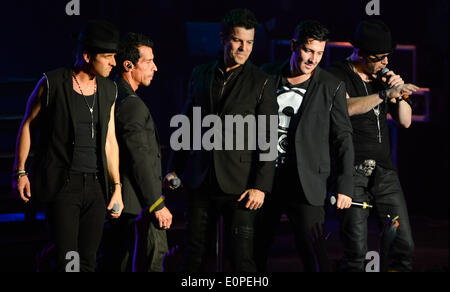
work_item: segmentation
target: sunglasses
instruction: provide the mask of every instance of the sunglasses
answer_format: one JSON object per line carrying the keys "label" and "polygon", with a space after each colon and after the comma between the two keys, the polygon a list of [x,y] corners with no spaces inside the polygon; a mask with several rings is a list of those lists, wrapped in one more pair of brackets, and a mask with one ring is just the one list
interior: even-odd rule
{"label": "sunglasses", "polygon": [[380,56],[379,56],[374,55],[370,56],[365,57],[371,62],[379,62],[390,56],[390,53]]}

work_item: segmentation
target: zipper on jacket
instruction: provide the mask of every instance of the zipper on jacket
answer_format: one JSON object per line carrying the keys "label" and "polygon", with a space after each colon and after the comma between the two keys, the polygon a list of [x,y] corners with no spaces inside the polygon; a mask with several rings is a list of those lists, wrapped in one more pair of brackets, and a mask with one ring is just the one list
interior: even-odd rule
{"label": "zipper on jacket", "polygon": [[[223,82],[219,97],[219,99],[221,99],[226,85],[230,79],[234,74],[234,72],[231,72],[231,73]],[[218,68],[221,73],[222,73],[223,77],[225,77],[225,73],[219,68]]]}

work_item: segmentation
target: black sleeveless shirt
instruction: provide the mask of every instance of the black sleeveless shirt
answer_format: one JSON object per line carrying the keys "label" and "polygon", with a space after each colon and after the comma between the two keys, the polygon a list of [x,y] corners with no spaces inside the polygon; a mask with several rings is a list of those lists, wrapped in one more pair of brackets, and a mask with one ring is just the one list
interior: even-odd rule
{"label": "black sleeveless shirt", "polygon": [[[99,160],[100,156],[99,151],[99,142],[98,103],[98,96],[95,97],[95,105],[94,102],[94,94],[89,96],[85,96],[86,102],[82,95],[73,90],[72,95],[74,107],[74,113],[76,117],[75,131],[75,140],[72,164],[71,167],[71,172],[94,173],[98,172],[101,164]],[[94,138],[92,138],[91,119],[90,109],[86,103],[87,102],[91,108],[94,103],[93,114]]]}

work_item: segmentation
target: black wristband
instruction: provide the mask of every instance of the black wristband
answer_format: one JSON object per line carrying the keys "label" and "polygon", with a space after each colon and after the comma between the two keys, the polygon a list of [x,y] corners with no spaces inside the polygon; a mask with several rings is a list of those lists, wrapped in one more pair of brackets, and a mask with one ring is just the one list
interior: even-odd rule
{"label": "black wristband", "polygon": [[387,91],[385,88],[383,91],[382,89],[379,93],[379,98],[383,100],[385,102],[387,102],[388,97],[387,96]]}

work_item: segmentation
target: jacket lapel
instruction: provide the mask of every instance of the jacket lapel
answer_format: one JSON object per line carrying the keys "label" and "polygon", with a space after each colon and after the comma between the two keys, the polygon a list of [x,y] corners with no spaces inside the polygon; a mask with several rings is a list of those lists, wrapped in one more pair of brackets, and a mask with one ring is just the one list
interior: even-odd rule
{"label": "jacket lapel", "polygon": [[215,109],[212,92],[212,88],[215,71],[217,69],[218,61],[215,61],[207,73],[206,79],[205,81],[205,85],[208,90],[208,94],[205,98],[205,100],[201,103],[206,105],[206,109],[208,114],[214,114],[216,109]]}
{"label": "jacket lapel", "polygon": [[297,129],[299,129],[304,116],[304,113],[308,112],[308,107],[311,103],[312,99],[312,93],[315,92],[315,89],[317,85],[317,81],[319,77],[320,72],[320,68],[318,67],[317,66],[312,77],[309,85],[307,89],[306,94],[304,97],[304,99],[299,111],[298,116],[299,114],[299,121]]}
{"label": "jacket lapel", "polygon": [[109,110],[109,109],[106,104],[105,91],[103,80],[102,78],[97,76],[96,81],[97,79],[97,92],[98,104],[99,126],[102,136],[102,140],[100,141],[104,141],[106,137],[107,133],[107,129],[108,123],[109,122],[104,119],[108,116],[103,109]]}
{"label": "jacket lapel", "polygon": [[72,92],[73,90],[72,71],[71,69],[67,69],[64,74],[64,86],[65,96],[71,118],[73,130],[74,132],[76,128],[75,126],[76,124],[76,117],[74,107],[74,101]]}

